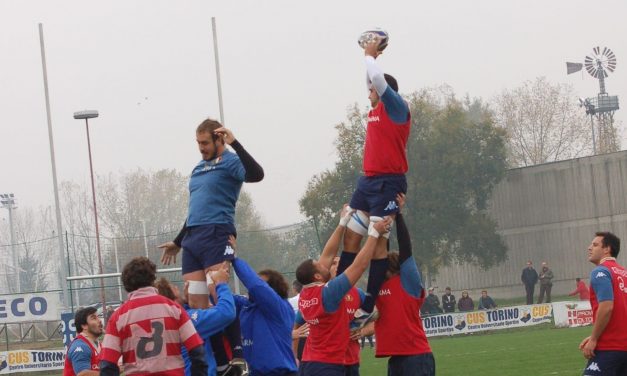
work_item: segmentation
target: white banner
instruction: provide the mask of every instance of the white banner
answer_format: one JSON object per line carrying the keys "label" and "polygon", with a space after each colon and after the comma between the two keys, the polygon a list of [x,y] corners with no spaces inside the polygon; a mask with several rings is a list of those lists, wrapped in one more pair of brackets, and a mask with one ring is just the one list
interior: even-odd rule
{"label": "white banner", "polygon": [[0,324],[39,321],[55,321],[59,319],[60,315],[60,309],[61,303],[59,294],[55,293],[39,293],[35,294],[25,294],[0,296]]}
{"label": "white banner", "polygon": [[442,314],[422,318],[424,331],[428,337],[447,335],[452,335],[475,332],[531,326],[543,323],[547,323],[551,322],[552,314],[552,308],[551,304],[540,304],[536,305],[530,305],[499,308],[491,310]]}
{"label": "white banner", "polygon": [[590,325],[593,323],[593,312],[589,301],[571,301],[569,302],[557,302],[553,303],[554,318],[555,326],[558,327],[574,327]]}
{"label": "white banner", "polygon": [[0,352],[0,375],[16,373],[41,371],[48,370],[61,370],[64,368],[65,354],[65,350],[59,349],[57,350],[20,350]]}

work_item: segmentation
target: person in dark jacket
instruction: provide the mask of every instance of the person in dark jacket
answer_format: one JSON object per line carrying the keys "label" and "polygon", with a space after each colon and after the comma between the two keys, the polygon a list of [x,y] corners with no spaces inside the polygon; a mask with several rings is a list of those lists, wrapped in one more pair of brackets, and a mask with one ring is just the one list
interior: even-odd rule
{"label": "person in dark jacket", "polygon": [[438,314],[443,312],[440,306],[440,302],[438,297],[435,295],[433,286],[428,289],[428,294],[426,298],[425,299],[425,304],[427,307],[423,312],[423,313],[430,314]]}
{"label": "person in dark jacket", "polygon": [[473,300],[469,297],[468,291],[464,290],[462,293],[462,296],[458,302],[458,308],[460,312],[466,312],[473,311],[474,309],[474,304]]}
{"label": "person in dark jacket", "polygon": [[492,298],[487,294],[487,290],[482,290],[482,295],[479,300],[478,310],[488,310],[497,308],[497,306]]}
{"label": "person in dark jacket", "polygon": [[522,270],[521,280],[525,287],[526,293],[526,304],[533,304],[533,297],[536,283],[538,282],[538,275],[537,271],[533,268],[531,259],[529,260],[526,267]]}
{"label": "person in dark jacket", "polygon": [[446,287],[444,296],[443,294],[442,297],[442,303],[443,309],[445,313],[455,312],[456,300],[455,296],[451,294],[451,289],[450,287]]}

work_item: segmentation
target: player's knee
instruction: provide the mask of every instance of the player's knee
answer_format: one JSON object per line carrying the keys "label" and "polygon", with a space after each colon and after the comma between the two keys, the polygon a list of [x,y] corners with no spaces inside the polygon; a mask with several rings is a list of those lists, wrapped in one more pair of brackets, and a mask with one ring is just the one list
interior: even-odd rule
{"label": "player's knee", "polygon": [[352,214],[351,218],[348,223],[347,228],[357,235],[358,241],[360,241],[362,237],[367,235],[369,223],[369,218],[367,214],[361,210],[357,210]]}

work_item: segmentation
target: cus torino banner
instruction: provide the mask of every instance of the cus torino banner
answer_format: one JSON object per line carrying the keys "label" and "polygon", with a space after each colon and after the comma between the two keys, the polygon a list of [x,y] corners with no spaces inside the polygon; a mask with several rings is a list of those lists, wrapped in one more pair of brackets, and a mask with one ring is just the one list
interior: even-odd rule
{"label": "cus torino banner", "polygon": [[491,310],[442,314],[422,318],[424,329],[427,337],[447,335],[452,335],[502,329],[531,326],[543,323],[547,323],[551,322],[552,316],[552,308],[551,304],[540,304],[536,305],[529,305],[500,308]]}
{"label": "cus torino banner", "polygon": [[65,354],[64,349],[58,350],[21,350],[0,352],[0,375],[16,373],[31,372],[50,370],[60,370],[64,368]]}
{"label": "cus torino banner", "polygon": [[0,296],[0,324],[9,323],[14,323],[38,321],[56,321],[60,317],[59,308],[61,304],[59,294],[53,293],[38,293],[36,294],[25,294]]}
{"label": "cus torino banner", "polygon": [[552,303],[554,312],[554,321],[556,327],[574,327],[590,325],[593,323],[593,312],[589,301],[571,301],[569,302],[558,302]]}

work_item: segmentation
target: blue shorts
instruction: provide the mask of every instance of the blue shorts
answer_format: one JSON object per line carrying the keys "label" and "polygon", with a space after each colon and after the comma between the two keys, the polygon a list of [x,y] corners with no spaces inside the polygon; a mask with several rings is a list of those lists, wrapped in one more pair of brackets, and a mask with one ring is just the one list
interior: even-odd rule
{"label": "blue shorts", "polygon": [[346,369],[344,365],[326,363],[318,362],[303,362],[300,364],[298,376],[345,376]]}
{"label": "blue shorts", "polygon": [[349,204],[351,208],[367,212],[372,216],[384,217],[384,216],[397,213],[399,209],[396,197],[399,193],[407,193],[407,183],[405,175],[382,175],[373,177],[364,176],[360,177],[358,181],[357,188],[354,193]]}
{"label": "blue shorts", "polygon": [[357,364],[351,365],[346,365],[345,368],[345,376],[360,376],[359,368],[360,364],[358,362]]}
{"label": "blue shorts", "polygon": [[388,361],[388,376],[435,376],[435,361],[432,353],[424,353],[426,354],[403,356],[392,356]]}
{"label": "blue shorts", "polygon": [[204,270],[209,267],[220,263],[226,260],[233,260],[234,256],[234,252],[228,241],[230,235],[236,236],[236,230],[233,224],[211,224],[189,227],[181,243],[183,249],[182,262],[182,273],[184,274],[200,270]]}
{"label": "blue shorts", "polygon": [[595,356],[589,360],[583,373],[584,376],[620,376],[627,375],[627,351],[596,350],[594,350]]}

